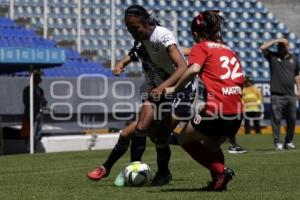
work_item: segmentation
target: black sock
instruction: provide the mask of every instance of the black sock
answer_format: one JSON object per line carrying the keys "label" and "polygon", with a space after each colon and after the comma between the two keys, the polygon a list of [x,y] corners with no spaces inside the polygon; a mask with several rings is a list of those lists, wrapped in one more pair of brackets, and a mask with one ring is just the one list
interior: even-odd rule
{"label": "black sock", "polygon": [[113,149],[110,154],[108,158],[103,165],[107,171],[110,171],[112,167],[115,163],[116,162],[125,154],[128,148],[129,144],[129,139],[128,141],[124,141],[122,142],[118,141],[118,142]]}
{"label": "black sock", "polygon": [[229,137],[229,142],[230,140],[231,145],[236,146],[237,146],[237,144],[235,136],[231,137]]}
{"label": "black sock", "polygon": [[179,145],[179,144],[176,133],[171,133],[171,134],[168,139],[169,144],[175,145]]}
{"label": "black sock", "polygon": [[145,150],[146,144],[146,136],[145,132],[140,130],[136,129],[134,134],[133,135],[131,139],[131,162],[136,161],[141,161],[142,156]]}
{"label": "black sock", "polygon": [[169,168],[168,166],[171,155],[171,153],[170,146],[167,144],[160,145],[158,144],[156,145],[157,159],[157,166],[158,168],[157,173],[159,174],[166,175],[170,173]]}

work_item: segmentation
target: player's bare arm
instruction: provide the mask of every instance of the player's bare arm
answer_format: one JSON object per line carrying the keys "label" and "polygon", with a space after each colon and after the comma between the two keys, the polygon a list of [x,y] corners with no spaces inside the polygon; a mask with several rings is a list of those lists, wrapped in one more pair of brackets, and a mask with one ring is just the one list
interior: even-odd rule
{"label": "player's bare arm", "polygon": [[127,56],[124,56],[121,60],[117,62],[113,70],[112,69],[112,73],[116,76],[119,76],[124,70],[127,65],[131,62],[131,60],[130,56],[126,55]]}
{"label": "player's bare arm", "polygon": [[194,79],[195,76],[200,72],[201,68],[201,66],[200,65],[195,63],[196,64],[193,64],[186,70],[177,83],[177,84],[172,87],[169,87],[165,89],[165,92],[168,93],[173,93],[177,92],[185,86],[190,80]]}
{"label": "player's bare arm", "polygon": [[184,55],[185,56],[189,56],[191,48],[183,47],[181,48]]}
{"label": "player's bare arm", "polygon": [[174,64],[176,68],[175,72],[165,81],[160,85],[152,90],[151,90],[150,94],[152,95],[159,94],[163,93],[164,89],[167,87],[174,85],[179,79],[187,68],[187,65],[182,55],[179,51],[176,45],[170,45],[172,46],[168,47],[168,54]]}

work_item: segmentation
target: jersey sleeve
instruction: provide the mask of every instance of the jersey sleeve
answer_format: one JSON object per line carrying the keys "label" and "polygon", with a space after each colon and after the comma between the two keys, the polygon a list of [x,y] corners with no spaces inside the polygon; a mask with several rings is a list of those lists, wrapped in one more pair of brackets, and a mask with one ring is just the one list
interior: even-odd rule
{"label": "jersey sleeve", "polygon": [[190,52],[189,57],[189,65],[195,64],[195,63],[201,66],[203,66],[203,64],[204,64],[207,57],[207,51],[204,50],[201,46],[197,45],[193,47]]}
{"label": "jersey sleeve", "polygon": [[164,30],[161,34],[161,42],[163,45],[164,46],[167,48],[170,46],[175,44],[176,46],[176,41],[175,37],[172,32],[168,30]]}

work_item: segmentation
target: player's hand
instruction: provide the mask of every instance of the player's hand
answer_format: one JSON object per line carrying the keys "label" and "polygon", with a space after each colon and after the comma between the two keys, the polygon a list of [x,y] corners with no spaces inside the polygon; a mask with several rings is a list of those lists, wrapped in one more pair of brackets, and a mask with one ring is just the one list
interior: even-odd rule
{"label": "player's hand", "polygon": [[168,87],[164,89],[164,92],[167,94],[171,93],[171,94],[175,92],[175,87]]}
{"label": "player's hand", "polygon": [[122,67],[118,66],[116,66],[112,71],[112,72],[115,76],[119,76],[124,70]]}
{"label": "player's hand", "polygon": [[162,95],[164,91],[164,88],[158,87],[155,88],[150,91],[150,96],[154,97],[158,97]]}

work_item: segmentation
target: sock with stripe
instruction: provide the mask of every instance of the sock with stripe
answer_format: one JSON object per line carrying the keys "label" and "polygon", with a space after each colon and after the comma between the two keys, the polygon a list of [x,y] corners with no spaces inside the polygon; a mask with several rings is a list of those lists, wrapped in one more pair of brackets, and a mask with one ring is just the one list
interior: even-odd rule
{"label": "sock with stripe", "polygon": [[131,139],[131,162],[136,161],[141,161],[141,159],[146,147],[146,131],[141,131],[143,130],[136,129]]}
{"label": "sock with stripe", "polygon": [[110,171],[112,167],[126,152],[128,148],[129,144],[129,139],[125,138],[127,139],[119,139],[119,140],[111,152],[108,158],[103,165],[107,171]]}

